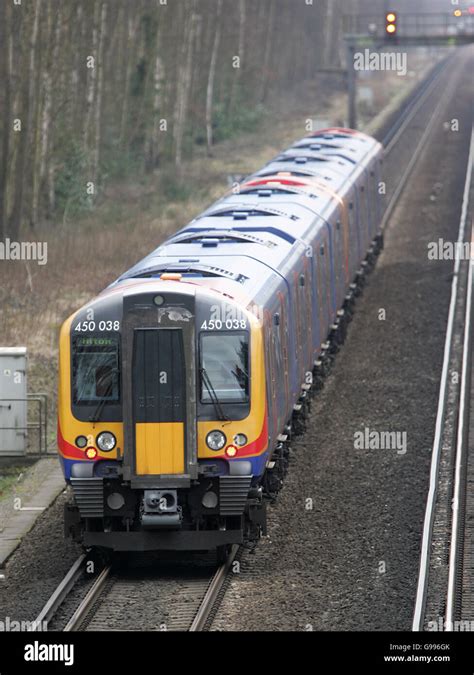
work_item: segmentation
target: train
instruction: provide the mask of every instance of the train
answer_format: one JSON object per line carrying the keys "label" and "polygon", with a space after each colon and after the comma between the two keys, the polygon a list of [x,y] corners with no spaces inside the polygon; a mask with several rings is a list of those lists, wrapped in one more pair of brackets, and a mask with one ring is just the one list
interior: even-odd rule
{"label": "train", "polygon": [[335,127],[313,131],[271,160],[264,168],[238,182],[225,195],[145,257],[64,322],[59,336],[58,451],[69,493],[64,516],[65,534],[85,546],[107,551],[215,551],[223,557],[233,544],[252,546],[266,533],[267,505],[277,497],[292,458],[291,437],[304,431],[313,391],[318,389],[346,334],[356,298],[383,245],[381,207],[383,147],[376,139],[356,130]]}

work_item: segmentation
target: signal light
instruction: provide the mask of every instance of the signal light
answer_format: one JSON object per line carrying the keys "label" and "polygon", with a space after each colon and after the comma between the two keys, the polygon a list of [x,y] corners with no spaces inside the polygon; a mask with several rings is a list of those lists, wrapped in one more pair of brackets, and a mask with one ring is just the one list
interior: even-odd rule
{"label": "signal light", "polygon": [[231,458],[236,456],[238,451],[236,447],[232,445],[228,445],[225,451],[225,453],[226,455]]}
{"label": "signal light", "polygon": [[462,15],[462,10],[458,9],[454,10],[454,16],[457,17],[461,17]]}
{"label": "signal light", "polygon": [[394,12],[387,12],[386,17],[386,33],[389,35],[395,35],[397,31],[397,14]]}

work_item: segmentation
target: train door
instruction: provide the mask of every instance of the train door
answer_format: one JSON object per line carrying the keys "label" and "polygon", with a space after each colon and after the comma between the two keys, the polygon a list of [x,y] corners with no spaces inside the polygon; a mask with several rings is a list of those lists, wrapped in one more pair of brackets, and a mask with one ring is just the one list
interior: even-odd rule
{"label": "train door", "polygon": [[[298,281],[298,275],[295,271],[292,288],[293,302],[292,310],[294,314],[295,338],[296,376],[296,380],[292,380],[292,386],[299,386],[304,366],[302,333],[303,325],[301,312],[299,286]],[[297,393],[300,389],[294,389],[293,394]]]}
{"label": "train door", "polygon": [[266,362],[267,382],[267,395],[269,407],[268,413],[270,425],[271,439],[273,444],[278,434],[278,411],[276,385],[275,360],[274,353],[273,318],[270,312],[266,312],[265,319],[265,346]]}
{"label": "train door", "polygon": [[279,343],[281,348],[283,363],[283,372],[285,388],[285,412],[289,411],[289,403],[290,399],[289,388],[289,370],[290,372],[288,357],[289,344],[288,333],[288,324],[286,308],[286,297],[280,292],[277,293],[280,304],[280,310]]}
{"label": "train door", "polygon": [[360,231],[360,221],[357,216],[358,212],[357,195],[355,189],[353,188],[348,196],[348,211],[350,240],[350,277],[353,279],[363,257],[362,251],[363,251],[361,234]]}
{"label": "train door", "polygon": [[196,359],[194,298],[168,292],[164,306],[157,306],[154,294],[124,297],[122,333],[122,376],[124,439],[123,458],[123,474],[125,480],[130,480],[133,488],[185,487],[198,475],[196,413]]}
{"label": "train door", "polygon": [[135,471],[137,475],[183,474],[185,465],[185,420],[186,414],[183,335],[181,329],[163,329],[140,329],[135,331],[133,354],[132,378],[133,415],[135,443]]}
{"label": "train door", "polygon": [[381,210],[379,189],[382,179],[381,168],[383,163],[379,160],[374,160],[372,163],[372,168],[370,172],[371,192],[370,191],[371,197],[370,196],[371,204],[371,211],[373,219],[373,237],[377,234],[380,228]]}
{"label": "train door", "polygon": [[318,263],[319,272],[318,276],[319,286],[319,292],[318,296],[321,304],[322,312],[320,313],[321,319],[322,334],[325,339],[329,332],[329,327],[333,320],[333,314],[331,288],[330,252],[327,231],[319,238],[318,249]]}
{"label": "train door", "polygon": [[369,247],[370,239],[370,228],[368,204],[368,192],[365,184],[365,173],[360,179],[362,183],[359,189],[359,225],[362,242],[362,257],[365,257],[366,252]]}
{"label": "train door", "polygon": [[315,344],[314,337],[314,328],[316,323],[312,310],[312,297],[313,281],[312,268],[310,258],[306,256],[304,259],[304,291],[306,307],[306,314],[308,324],[307,349],[308,349],[307,364],[312,365],[315,349],[318,345]]}

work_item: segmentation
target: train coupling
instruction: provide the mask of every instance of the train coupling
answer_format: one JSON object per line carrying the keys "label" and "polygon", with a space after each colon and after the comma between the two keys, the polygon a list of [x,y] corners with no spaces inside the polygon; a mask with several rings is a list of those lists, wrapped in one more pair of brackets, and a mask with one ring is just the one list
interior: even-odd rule
{"label": "train coupling", "polygon": [[180,529],[182,522],[182,508],[178,505],[177,490],[166,489],[168,490],[145,490],[140,509],[140,518],[143,529]]}

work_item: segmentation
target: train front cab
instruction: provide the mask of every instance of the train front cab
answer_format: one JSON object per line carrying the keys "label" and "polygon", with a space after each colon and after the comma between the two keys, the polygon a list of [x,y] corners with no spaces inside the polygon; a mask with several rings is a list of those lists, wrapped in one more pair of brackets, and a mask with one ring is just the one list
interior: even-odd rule
{"label": "train front cab", "polygon": [[[60,402],[60,452],[64,458],[74,447],[74,461],[65,460],[65,473],[72,487],[75,503],[66,510],[66,529],[87,546],[97,546],[117,550],[209,550],[257,537],[265,525],[265,508],[257,482],[265,468],[268,446],[262,331],[258,318],[247,312],[239,313],[246,319],[230,320],[228,329],[215,329],[216,323],[207,323],[208,329],[200,330],[212,310],[206,302],[196,303],[194,292],[171,292],[178,284],[171,282],[160,285],[160,291],[124,295],[120,345],[122,418],[119,424],[110,421],[107,402],[103,405],[99,422],[90,421],[90,407],[77,418],[77,402],[70,396],[78,387],[77,376],[86,388],[99,384],[105,368],[102,358],[88,361],[89,375],[80,374],[75,357],[67,352],[77,344],[77,336],[62,340],[61,369],[74,362],[72,387],[68,387],[69,377],[63,372]],[[113,429],[119,442],[112,452],[101,452],[95,440],[105,429]],[[86,436],[98,455],[91,460],[75,443],[75,437]]]}

